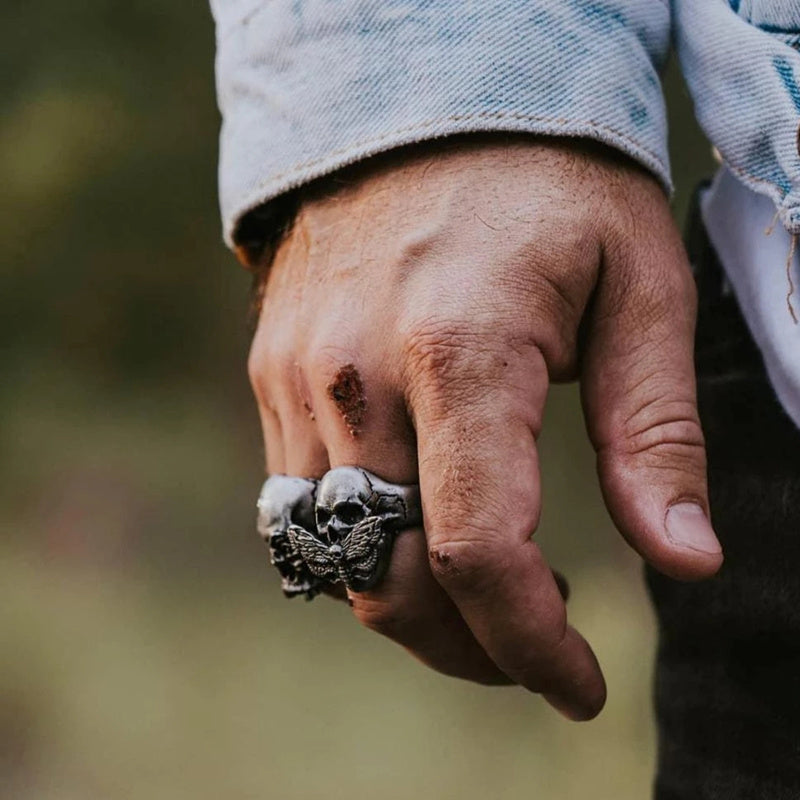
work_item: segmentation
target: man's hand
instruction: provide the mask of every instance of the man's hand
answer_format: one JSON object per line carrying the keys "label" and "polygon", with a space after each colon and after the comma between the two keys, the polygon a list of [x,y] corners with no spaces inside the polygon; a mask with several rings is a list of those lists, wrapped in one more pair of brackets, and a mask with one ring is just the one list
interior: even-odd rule
{"label": "man's hand", "polygon": [[686,258],[661,189],[642,170],[603,149],[586,144],[496,138],[431,145],[382,157],[336,177],[303,201],[292,230],[279,247],[265,288],[262,311],[248,366],[262,419],[269,471],[317,478],[332,466],[354,463],[392,482],[421,484],[425,529],[398,535],[389,573],[375,591],[351,595],[352,610],[363,624],[396,640],[436,670],[485,683],[515,682],[540,693],[570,718],[590,719],[605,702],[605,685],[591,647],[568,623],[558,585],[532,538],[540,515],[540,486],[536,446],[548,383],[580,377],[588,433],[596,451],[604,499],[617,527],[636,550],[657,569],[682,580],[709,577],[722,564],[721,550],[708,521],[704,444],[696,409],[692,349],[696,297]]}

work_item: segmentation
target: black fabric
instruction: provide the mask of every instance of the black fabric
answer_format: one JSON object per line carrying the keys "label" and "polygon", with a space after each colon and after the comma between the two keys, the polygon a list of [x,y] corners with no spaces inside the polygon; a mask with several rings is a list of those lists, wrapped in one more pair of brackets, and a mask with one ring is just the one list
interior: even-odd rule
{"label": "black fabric", "polygon": [[697,279],[700,301],[696,348],[699,408],[707,442],[712,520],[725,552],[725,564],[714,580],[684,585],[648,570],[648,584],[659,620],[659,646],[655,687],[659,742],[659,766],[655,790],[655,800],[800,800],[800,433],[776,400],[765,373],[760,354],[751,339],[694,207],[686,240]]}

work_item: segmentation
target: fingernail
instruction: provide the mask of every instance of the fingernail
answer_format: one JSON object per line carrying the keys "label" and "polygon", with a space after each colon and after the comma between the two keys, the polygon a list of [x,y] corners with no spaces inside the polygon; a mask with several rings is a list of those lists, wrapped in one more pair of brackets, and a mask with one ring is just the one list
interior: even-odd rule
{"label": "fingernail", "polygon": [[692,503],[680,503],[668,508],[665,524],[668,536],[674,544],[708,554],[717,554],[721,552],[721,546],[704,511],[699,505]]}

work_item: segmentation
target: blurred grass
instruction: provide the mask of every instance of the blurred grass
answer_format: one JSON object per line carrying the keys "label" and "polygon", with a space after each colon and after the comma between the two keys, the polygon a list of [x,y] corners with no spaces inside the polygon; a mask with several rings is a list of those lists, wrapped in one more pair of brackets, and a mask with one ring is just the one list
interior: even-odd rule
{"label": "blurred grass", "polygon": [[[247,279],[221,247],[215,196],[216,117],[212,74],[213,30],[204,2],[88,0],[78,6],[47,0],[9,0],[0,7],[0,27],[8,34],[0,54],[0,170],[5,182],[0,201],[0,533],[0,796],[24,800],[158,798],[443,798],[642,798],[648,794],[655,752],[649,693],[654,633],[637,560],[614,534],[600,500],[574,386],[554,389],[542,442],[545,510],[540,537],[547,554],[572,582],[571,619],[595,645],[609,682],[609,705],[591,725],[567,724],[523,691],[477,688],[428,673],[392,644],[361,631],[338,604],[283,602],[253,526],[253,504],[261,476],[260,434],[245,378]],[[665,80],[670,98],[677,217],[683,216],[691,183],[711,166],[708,150],[691,119],[687,97],[673,68]]]}
{"label": "blurred grass", "polygon": [[[248,797],[366,797],[515,798],[538,786],[538,796],[557,798],[591,791],[596,798],[641,797],[650,779],[654,747],[648,696],[653,627],[635,559],[612,533],[593,484],[591,454],[575,428],[577,398],[572,386],[554,389],[542,446],[546,509],[540,533],[546,552],[572,581],[571,616],[595,645],[609,680],[610,704],[598,721],[586,726],[568,724],[521,690],[490,690],[446,680],[417,665],[392,644],[360,630],[343,607],[323,600],[310,604],[283,601],[252,527],[251,508],[257,485],[257,447],[231,433],[231,418],[216,417],[213,405],[196,398],[184,405],[161,394],[146,401],[115,397],[105,412],[94,409],[97,388],[60,384],[57,414],[32,401],[12,406],[4,449],[19,466],[16,496],[2,507],[15,510],[0,552],[0,581],[6,592],[0,619],[0,753],[9,795],[17,798]],[[44,396],[29,382],[20,399]]]}
{"label": "blurred grass", "polygon": [[18,748],[8,796],[37,798],[318,797],[454,798],[574,797],[588,792],[597,798],[643,797],[652,765],[652,737],[647,696],[649,657],[648,616],[638,592],[612,568],[588,567],[573,576],[580,587],[574,609],[598,649],[611,678],[612,701],[603,716],[590,726],[575,726],[546,711],[539,700],[516,690],[491,690],[444,680],[407,659],[389,643],[363,632],[334,604],[284,606],[257,581],[218,582],[204,592],[184,582],[156,582],[137,572],[113,575],[85,566],[68,570],[8,553],[1,568],[6,595],[2,670],[5,704],[0,715],[4,737]]}

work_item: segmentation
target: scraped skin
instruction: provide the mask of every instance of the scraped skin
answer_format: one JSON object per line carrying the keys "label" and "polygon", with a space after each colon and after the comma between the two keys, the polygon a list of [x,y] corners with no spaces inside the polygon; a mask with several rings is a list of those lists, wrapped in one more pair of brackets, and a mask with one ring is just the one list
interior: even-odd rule
{"label": "scraped skin", "polygon": [[[356,464],[394,483],[420,482],[425,528],[398,535],[388,575],[373,591],[350,595],[353,613],[365,626],[391,638],[440,672],[488,684],[513,682],[539,693],[571,719],[590,719],[606,700],[603,678],[590,646],[568,622],[562,590],[534,540],[541,510],[537,444],[549,382],[580,378],[588,434],[597,452],[599,478],[607,506],[619,530],[646,560],[674,578],[697,579],[713,575],[723,559],[708,518],[704,445],[696,408],[692,348],[695,308],[694,285],[664,194],[649,175],[612,152],[585,143],[497,136],[446,141],[398,151],[338,174],[304,193],[293,228],[277,250],[263,296],[263,309],[248,365],[262,416],[269,462],[294,475],[318,476],[330,466]],[[298,370],[309,396],[297,391]]]}
{"label": "scraped skin", "polygon": [[363,383],[359,373],[354,364],[350,363],[341,367],[327,388],[328,395],[335,405],[340,414],[345,425],[351,436],[357,436],[366,412],[366,400]]}

